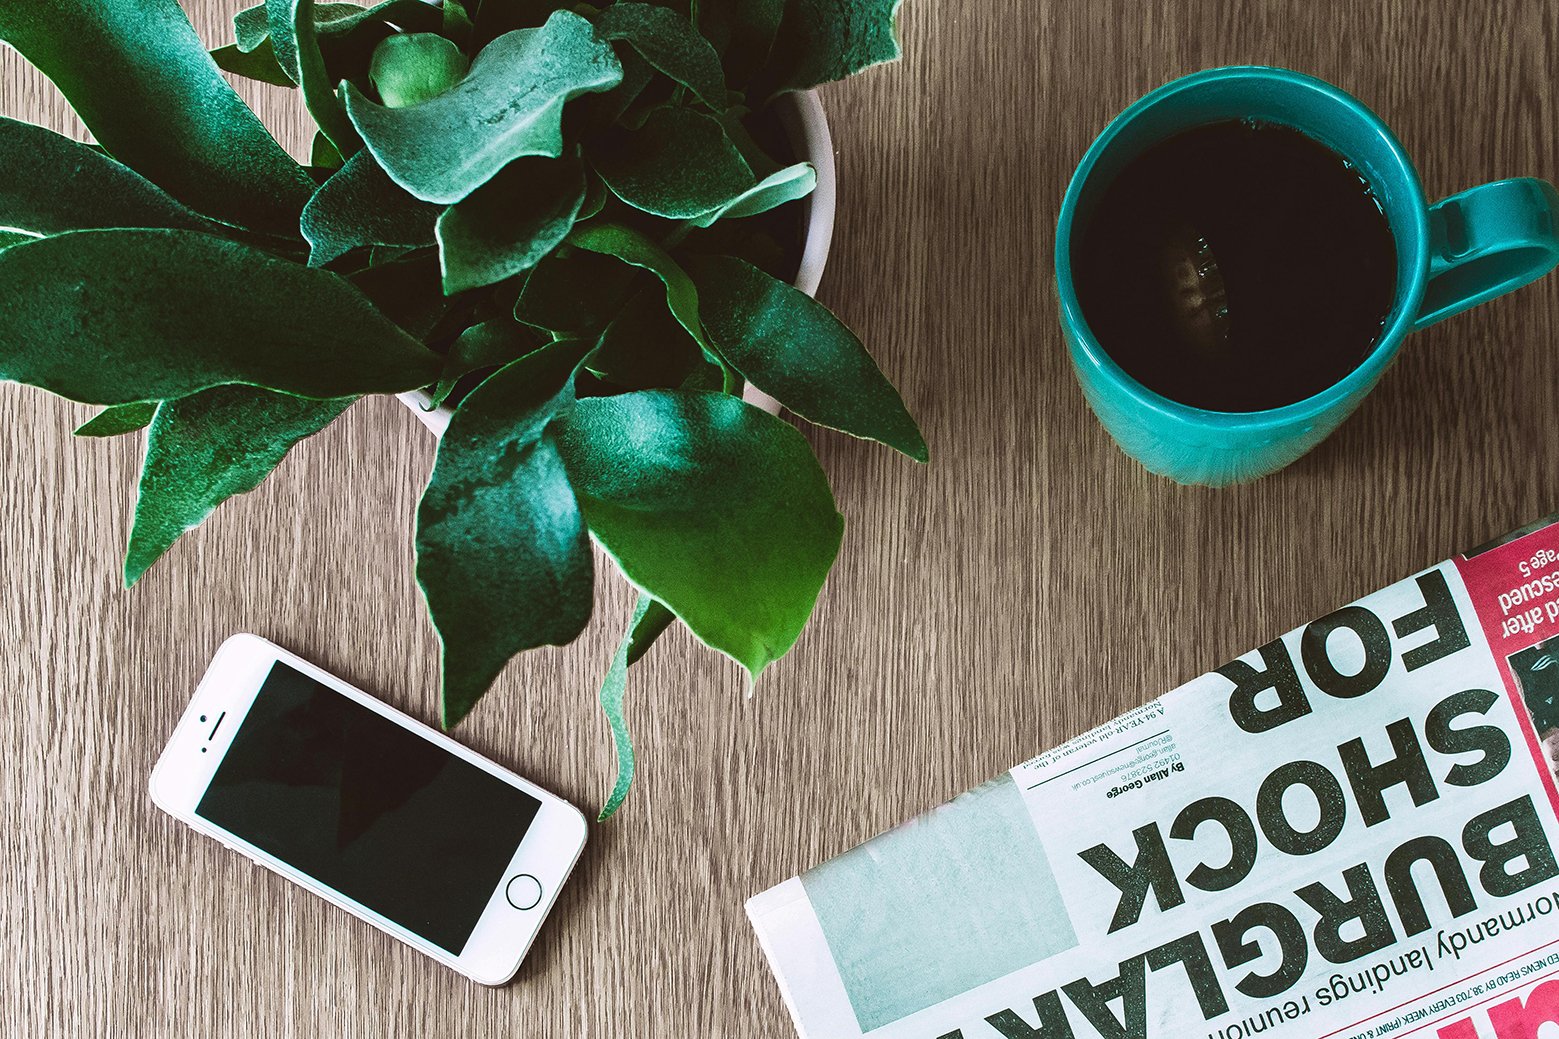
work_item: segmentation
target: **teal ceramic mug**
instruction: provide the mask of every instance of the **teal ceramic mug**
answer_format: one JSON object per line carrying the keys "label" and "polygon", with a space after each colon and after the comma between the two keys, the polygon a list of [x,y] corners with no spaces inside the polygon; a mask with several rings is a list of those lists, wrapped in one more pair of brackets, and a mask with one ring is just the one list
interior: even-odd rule
{"label": "teal ceramic mug", "polygon": [[[1057,230],[1055,263],[1062,324],[1073,364],[1090,406],[1124,451],[1152,471],[1184,483],[1222,485],[1267,475],[1293,462],[1330,434],[1373,388],[1409,333],[1535,280],[1559,263],[1559,193],[1546,181],[1524,178],[1498,181],[1470,189],[1431,206],[1401,145],[1377,116],[1339,88],[1300,73],[1269,67],[1229,67],[1208,70],[1178,79],[1145,96],[1120,114],[1090,146],[1065,193]],[[1152,145],[1183,130],[1230,119],[1254,119],[1297,128],[1352,163],[1371,184],[1395,239],[1398,265],[1394,303],[1375,347],[1352,372],[1317,394],[1275,409],[1247,412],[1217,412],[1187,405],[1153,392],[1126,373],[1101,346],[1085,320],[1072,279],[1072,251],[1078,228],[1085,227],[1100,193],[1128,162]]]}

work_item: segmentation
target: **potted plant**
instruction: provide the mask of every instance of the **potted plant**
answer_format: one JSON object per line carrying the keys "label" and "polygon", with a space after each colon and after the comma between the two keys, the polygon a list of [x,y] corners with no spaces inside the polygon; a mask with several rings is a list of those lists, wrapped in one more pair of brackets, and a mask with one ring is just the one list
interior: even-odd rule
{"label": "potted plant", "polygon": [[[893,0],[692,0],[687,10],[625,0],[601,7],[544,0],[384,0],[375,6],[274,0],[236,15],[234,42],[207,55],[175,0],[67,0],[0,7],[0,35],[60,87],[99,143],[87,146],[26,123],[0,121],[0,376],[104,408],[77,433],[104,437],[150,427],[124,575],[128,585],[226,498],[255,488],[295,443],[324,427],[363,393],[411,394],[448,421],[417,516],[417,576],[442,644],[442,721],[451,727],[468,712],[515,653],[576,638],[592,615],[592,538],[640,593],[635,615],[602,687],[620,764],[603,819],[622,802],[634,765],[621,708],[626,670],[674,619],[756,677],[797,639],[838,550],[843,523],[810,446],[792,426],[741,399],[750,388],[773,396],[801,418],[926,458],[922,434],[857,338],[794,285],[814,166],[789,154],[774,100],[896,56]],[[287,156],[229,86],[218,69],[298,88],[319,129],[307,167]]]}

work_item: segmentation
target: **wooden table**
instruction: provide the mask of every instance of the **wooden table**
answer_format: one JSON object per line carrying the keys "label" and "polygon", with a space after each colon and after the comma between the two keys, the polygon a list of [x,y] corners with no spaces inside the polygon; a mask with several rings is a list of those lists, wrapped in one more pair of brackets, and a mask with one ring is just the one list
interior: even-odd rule
{"label": "wooden table", "polygon": [[[629,696],[643,767],[625,811],[594,833],[578,871],[516,983],[493,991],[474,985],[158,813],[145,794],[149,769],[213,649],[235,630],[263,633],[427,720],[436,717],[437,645],[412,578],[412,518],[435,442],[393,399],[368,400],[295,451],[259,491],[225,505],[127,594],[116,577],[135,493],[140,437],[73,443],[69,432],[89,411],[16,386],[0,387],[6,507],[0,517],[3,731],[0,759],[0,1032],[9,1036],[286,1037],[789,1036],[793,1032],[741,908],[746,897],[1315,615],[1559,506],[1559,277],[1417,335],[1378,391],[1333,439],[1291,469],[1251,486],[1217,492],[1169,485],[1120,455],[1088,412],[1061,349],[1050,263],[1056,208],[1072,166],[1112,114],[1152,86],[1202,66],[1261,61],[1313,72],[1358,95],[1398,131],[1433,197],[1504,175],[1559,177],[1559,6],[1548,0],[1447,4],[1345,0],[1031,0],[1002,3],[911,0],[902,16],[906,61],[823,91],[839,152],[842,210],[822,297],[865,339],[925,427],[934,461],[923,468],[875,446],[809,430],[849,523],[841,558],[804,638],[750,698],[737,668],[673,631],[634,675]],[[457,735],[472,746],[590,808],[608,791],[613,756],[594,693],[631,606],[623,583],[603,568],[596,624],[574,645],[517,660]],[[0,57],[0,112],[80,133],[51,86],[9,52]],[[308,140],[300,101],[284,90],[242,88],[295,154]],[[191,13],[204,39],[222,42],[236,0],[194,0]]]}

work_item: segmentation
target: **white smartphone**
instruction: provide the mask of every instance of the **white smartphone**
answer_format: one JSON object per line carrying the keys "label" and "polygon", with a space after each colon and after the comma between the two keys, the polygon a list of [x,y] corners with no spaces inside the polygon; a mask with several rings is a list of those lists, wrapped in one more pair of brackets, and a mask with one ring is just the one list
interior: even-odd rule
{"label": "white smartphone", "polygon": [[222,644],[152,773],[151,797],[162,810],[478,982],[499,985],[513,977],[583,848],[587,829],[584,816],[567,802],[459,745],[452,740],[257,636],[240,633]]}

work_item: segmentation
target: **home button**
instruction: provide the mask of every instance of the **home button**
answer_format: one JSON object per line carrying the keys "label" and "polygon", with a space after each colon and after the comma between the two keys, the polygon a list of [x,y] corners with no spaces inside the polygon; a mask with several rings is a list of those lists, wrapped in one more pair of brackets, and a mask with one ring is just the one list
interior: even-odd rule
{"label": "home button", "polygon": [[540,882],[531,874],[520,874],[511,878],[506,885],[505,894],[507,900],[515,909],[526,910],[534,908],[542,899],[542,890]]}

